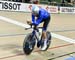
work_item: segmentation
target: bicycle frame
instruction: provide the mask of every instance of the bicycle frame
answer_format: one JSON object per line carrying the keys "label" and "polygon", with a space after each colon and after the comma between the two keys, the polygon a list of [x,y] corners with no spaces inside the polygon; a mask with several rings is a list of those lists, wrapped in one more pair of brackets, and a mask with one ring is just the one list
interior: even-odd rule
{"label": "bicycle frame", "polygon": [[38,27],[34,25],[30,25],[32,26],[29,28],[24,28],[27,30],[28,29],[32,29],[32,33],[31,33],[33,38],[34,36],[37,40],[38,41],[40,39],[41,33],[39,29],[39,28],[43,28],[42,27]]}
{"label": "bicycle frame", "polygon": [[38,40],[36,41],[39,41],[39,37],[40,33],[38,29],[33,29],[32,33],[32,37],[34,37]]}

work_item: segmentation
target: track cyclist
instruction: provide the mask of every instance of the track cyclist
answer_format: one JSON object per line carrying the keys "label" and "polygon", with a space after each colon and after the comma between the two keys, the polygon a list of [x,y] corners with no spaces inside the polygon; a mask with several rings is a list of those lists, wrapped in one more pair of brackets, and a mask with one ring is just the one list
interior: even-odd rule
{"label": "track cyclist", "polygon": [[39,6],[33,5],[32,6],[32,21],[27,21],[28,24],[32,24],[37,26],[41,23],[43,23],[42,34],[42,39],[39,41],[38,41],[37,45],[38,47],[41,46],[41,50],[43,51],[46,50],[47,46],[47,38],[46,34],[48,25],[50,22],[51,17],[49,12],[46,10],[42,8],[37,7]]}

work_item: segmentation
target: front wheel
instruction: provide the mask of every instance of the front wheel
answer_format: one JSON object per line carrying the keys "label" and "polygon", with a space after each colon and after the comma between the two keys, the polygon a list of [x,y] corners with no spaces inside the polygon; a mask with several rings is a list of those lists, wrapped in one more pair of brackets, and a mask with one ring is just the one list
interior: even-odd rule
{"label": "front wheel", "polygon": [[34,36],[33,38],[31,33],[29,34],[28,34],[24,40],[23,45],[23,50],[26,55],[32,54],[30,53],[33,51],[36,41],[35,42],[35,38]]}

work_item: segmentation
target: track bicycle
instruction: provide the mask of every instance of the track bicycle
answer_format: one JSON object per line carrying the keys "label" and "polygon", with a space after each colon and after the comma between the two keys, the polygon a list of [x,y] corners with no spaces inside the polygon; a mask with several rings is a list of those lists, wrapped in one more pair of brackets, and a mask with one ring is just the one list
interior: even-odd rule
{"label": "track bicycle", "polygon": [[[42,30],[42,27],[38,27],[34,25],[30,25],[32,26],[29,28],[25,28],[25,30],[32,29],[32,32],[27,35],[26,36],[23,43],[23,50],[26,55],[32,54],[30,53],[34,50],[35,44],[39,42],[37,41],[41,41],[42,37],[42,31],[40,33],[40,28]],[[47,33],[47,47],[45,51],[49,48],[51,41],[51,34],[48,30]],[[40,47],[40,44],[42,43],[36,45],[38,46],[36,47]]]}

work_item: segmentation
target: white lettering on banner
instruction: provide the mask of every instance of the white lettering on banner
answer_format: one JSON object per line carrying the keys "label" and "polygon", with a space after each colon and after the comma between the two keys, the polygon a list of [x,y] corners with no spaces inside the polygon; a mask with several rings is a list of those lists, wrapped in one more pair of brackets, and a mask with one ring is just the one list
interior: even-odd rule
{"label": "white lettering on banner", "polygon": [[54,6],[48,6],[45,8],[49,11],[48,12],[54,13],[58,13],[58,7]]}
{"label": "white lettering on banner", "polygon": [[[54,6],[50,6],[44,5],[38,5],[38,7],[46,9],[49,13],[58,13],[58,7]],[[29,5],[30,6],[28,7],[31,11],[32,5]]]}
{"label": "white lettering on banner", "polygon": [[11,10],[20,10],[20,5],[22,4],[17,3],[5,2],[0,2],[0,3],[2,6],[1,5],[2,10],[6,9]]}
{"label": "white lettering on banner", "polygon": [[[31,12],[31,9],[33,4],[29,4],[16,2],[3,1],[0,1],[0,10],[15,11],[19,11],[26,12]],[[43,5],[36,5],[39,6],[41,9],[41,7],[47,10],[48,12],[53,13],[58,13],[58,7],[57,6],[53,6]]]}
{"label": "white lettering on banner", "polygon": [[60,13],[75,13],[75,8],[73,7],[60,7]]}

